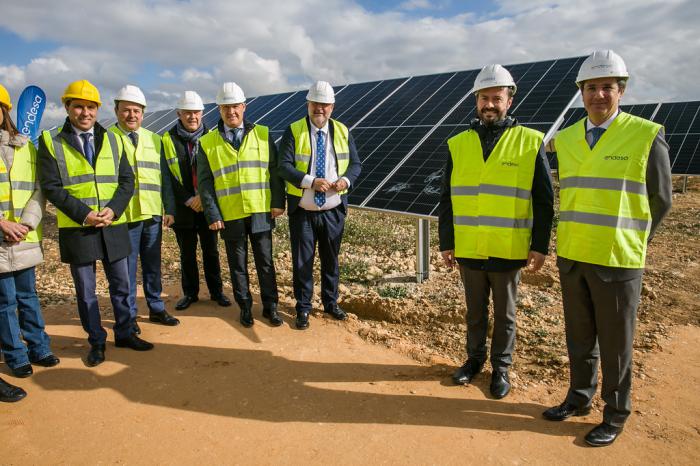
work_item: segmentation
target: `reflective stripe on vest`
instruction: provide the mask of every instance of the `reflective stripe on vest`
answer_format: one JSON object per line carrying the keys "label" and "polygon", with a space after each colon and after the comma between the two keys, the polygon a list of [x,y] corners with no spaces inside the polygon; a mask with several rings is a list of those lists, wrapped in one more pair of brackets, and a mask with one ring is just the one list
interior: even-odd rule
{"label": "reflective stripe on vest", "polygon": [[531,196],[531,190],[537,156],[543,140],[543,133],[519,125],[506,130],[501,137],[485,163],[480,140],[476,131],[470,130],[460,133],[448,141],[453,167],[451,178],[451,194],[455,235],[455,257],[483,259],[490,257],[509,259],[526,259],[530,249],[531,231],[533,223]]}
{"label": "reflective stripe on vest", "polygon": [[644,268],[646,249],[651,221],[651,216],[646,188],[646,171],[650,148],[661,127],[653,122],[621,112],[615,119],[591,151],[585,139],[586,127],[586,118],[560,132],[556,137],[560,182],[560,216],[557,235],[557,255],[573,260],[606,266],[629,268]]}
{"label": "reflective stripe on vest", "polygon": [[134,147],[130,138],[115,124],[108,130],[121,138],[127,157],[135,176],[134,193],[124,213],[127,222],[136,222],[146,220],[156,215],[161,216],[163,210],[161,190],[162,173],[160,164],[161,140],[158,135],[143,128],[138,129],[138,146]]}
{"label": "reflective stripe on vest", "polygon": [[[14,148],[13,161],[9,173],[3,159],[0,156],[0,210],[5,218],[16,223],[20,223],[24,208],[35,191],[36,185],[36,150],[30,141],[23,146]],[[25,237],[24,242],[37,242],[41,241],[42,224],[40,223],[36,229],[29,231]]]}
{"label": "reflective stripe on vest", "polygon": [[[306,117],[291,124],[291,131],[295,141],[295,168],[307,174],[312,152],[311,143],[311,138]],[[335,120],[331,119],[330,121],[333,126],[333,147],[337,163],[338,178],[341,178],[346,172],[349,165],[349,130],[345,125]],[[286,183],[287,193],[300,197],[303,195],[303,190],[288,182]],[[347,191],[343,191],[338,194],[343,194]]]}
{"label": "reflective stripe on vest", "polygon": [[177,181],[182,185],[184,184],[181,173],[177,154],[172,138],[169,132],[166,132],[162,138],[162,144],[164,155],[170,171]]}
{"label": "reflective stripe on vest", "polygon": [[268,128],[261,125],[255,125],[253,129],[246,134],[237,150],[226,140],[220,131],[211,131],[200,138],[200,148],[204,151],[210,166],[214,181],[214,187],[218,206],[224,221],[228,221],[247,217],[254,213],[261,213],[270,212],[271,194],[269,180],[269,149]]}
{"label": "reflective stripe on vest", "polygon": [[[96,156],[94,169],[83,155],[71,146],[60,135],[61,127],[51,132],[45,131],[41,134],[50,153],[56,160],[63,186],[69,194],[84,203],[94,211],[99,211],[108,205],[118,186],[118,179],[120,156],[122,149],[120,139],[107,130],[104,135],[100,152]],[[61,210],[57,208],[57,222],[59,228],[83,227],[83,225],[73,220]],[[126,221],[123,215],[111,224],[116,225]]]}

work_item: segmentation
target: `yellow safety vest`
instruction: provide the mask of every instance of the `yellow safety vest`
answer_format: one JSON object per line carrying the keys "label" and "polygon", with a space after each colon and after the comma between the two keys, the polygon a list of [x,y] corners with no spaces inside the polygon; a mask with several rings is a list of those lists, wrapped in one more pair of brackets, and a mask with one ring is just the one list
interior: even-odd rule
{"label": "yellow safety vest", "polygon": [[134,193],[124,213],[127,222],[136,222],[145,220],[162,215],[163,209],[161,191],[162,175],[160,163],[161,139],[157,134],[143,128],[137,129],[138,139],[138,147],[134,147],[130,138],[115,124],[108,130],[121,137],[128,160],[134,172],[135,177]]}
{"label": "yellow safety vest", "polygon": [[482,259],[490,257],[509,259],[526,259],[530,249],[533,218],[531,196],[532,184],[537,156],[543,140],[543,133],[521,126],[506,129],[485,163],[479,136],[475,130],[467,130],[449,139],[448,144],[452,159],[453,168],[450,181],[455,237],[455,257]]}
{"label": "yellow safety vest", "polygon": [[[25,206],[31,197],[36,187],[36,151],[32,143],[28,143],[21,147],[15,147],[12,166],[9,173],[4,161],[0,156],[0,209],[7,220],[19,223]],[[40,242],[42,234],[42,224],[40,223],[36,229],[29,232],[26,236],[24,242]]]}
{"label": "yellow safety vest", "polygon": [[214,180],[214,187],[218,205],[224,221],[234,220],[247,217],[254,213],[261,213],[270,212],[271,197],[270,184],[268,128],[261,125],[257,125],[244,137],[238,151],[231,144],[224,139],[219,131],[211,131],[200,138],[200,148],[204,151],[210,166]]}
{"label": "yellow safety vest", "polygon": [[183,184],[182,174],[181,173],[177,153],[171,136],[169,132],[166,132],[162,138],[162,144],[165,158],[169,169],[172,174],[181,185]]}
{"label": "yellow safety vest", "polygon": [[[306,117],[291,124],[291,129],[295,142],[295,168],[307,174],[308,167],[311,159],[312,150],[311,147],[311,139]],[[335,120],[331,119],[331,123],[333,126],[333,145],[337,161],[338,177],[343,177],[349,165],[349,130],[345,125]],[[303,195],[303,191],[287,181],[286,186],[287,193],[300,197]],[[338,194],[343,194],[347,191],[343,191]]]}
{"label": "yellow safety vest", "polygon": [[629,268],[644,268],[646,251],[651,221],[651,216],[646,188],[646,174],[648,158],[651,146],[661,127],[654,122],[620,112],[591,151],[586,139],[586,118],[560,132],[556,137],[560,184],[560,215],[557,237],[557,252],[559,256],[578,261],[606,266]]}
{"label": "yellow safety vest", "polygon": [[[118,180],[120,156],[123,150],[121,140],[109,131],[105,132],[100,152],[96,156],[95,169],[91,166],[83,155],[72,147],[60,135],[60,127],[51,132],[43,130],[42,137],[51,155],[56,159],[63,186],[68,193],[82,202],[94,211],[98,212],[105,207],[111,200],[118,187]],[[59,228],[82,227],[84,226],[74,221],[65,213],[57,208],[57,222]],[[123,214],[111,224],[114,225],[126,222]]]}

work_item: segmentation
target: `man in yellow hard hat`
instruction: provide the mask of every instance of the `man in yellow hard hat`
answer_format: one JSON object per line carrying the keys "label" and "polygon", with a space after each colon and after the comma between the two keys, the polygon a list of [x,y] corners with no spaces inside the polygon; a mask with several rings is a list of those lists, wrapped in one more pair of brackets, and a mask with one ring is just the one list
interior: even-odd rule
{"label": "man in yellow hard hat", "polygon": [[97,88],[85,79],[68,84],[61,99],[68,115],[63,125],[55,130],[43,132],[39,141],[38,162],[41,186],[46,198],[56,207],[61,261],[69,264],[74,282],[80,319],[91,346],[86,362],[90,367],[104,362],[106,333],[101,324],[100,311],[96,294],[96,261],[102,262],[109,285],[109,291],[115,319],[114,329],[116,346],[142,351],[153,349],[153,345],[137,337],[134,331],[134,323],[129,310],[129,282],[127,257],[130,252],[128,228],[123,214],[134,191],[134,175],[119,137],[105,130],[96,120],[101,100]]}
{"label": "man in yellow hard hat", "polygon": [[516,119],[508,114],[517,87],[510,73],[502,65],[494,64],[483,68],[476,78],[474,85],[477,118],[471,122],[470,128],[448,140],[450,156],[446,164],[439,207],[439,232],[441,253],[446,264],[451,268],[458,264],[465,291],[467,310],[467,362],[452,375],[455,384],[468,384],[481,370],[487,358],[487,337],[489,317],[489,300],[493,300],[493,332],[490,351],[491,374],[490,393],[496,400],[505,397],[510,391],[509,367],[512,363],[516,332],[516,300],[521,268],[528,265],[533,272],[541,269],[548,251],[553,214],[553,193],[542,133],[520,125]]}
{"label": "man in yellow hard hat", "polygon": [[240,323],[245,327],[251,327],[254,323],[252,308],[253,301],[249,287],[248,262],[248,240],[251,243],[263,307],[262,313],[272,326],[280,326],[283,322],[278,313],[278,293],[274,263],[272,257],[272,230],[275,226],[274,218],[284,213],[284,186],[277,174],[277,154],[276,147],[267,127],[244,120],[246,99],[242,89],[235,82],[225,82],[217,94],[216,100],[221,117],[216,128],[200,138],[200,151],[197,156],[197,170],[200,194],[205,216],[211,230],[219,231],[225,244],[235,299],[240,308]]}
{"label": "man in yellow hard hat", "polygon": [[551,422],[588,414],[598,381],[598,359],[603,372],[601,396],[604,402],[603,421],[584,437],[590,446],[605,446],[614,442],[631,412],[632,359],[637,307],[639,302],[647,245],[663,218],[671,208],[672,192],[669,156],[662,126],[620,111],[619,104],[625,90],[629,74],[622,58],[611,50],[599,50],[590,55],[582,64],[576,82],[581,91],[587,117],[560,132],[556,137],[560,184],[560,217],[558,227],[557,251],[564,310],[566,338],[570,367],[570,386],[564,402],[545,411],[542,415]]}
{"label": "man in yellow hard hat", "polygon": [[[131,253],[128,257],[130,288],[129,302],[132,319],[137,320],[137,307],[136,300],[138,263],[140,258],[144,294],[149,311],[149,321],[169,326],[179,325],[179,320],[169,314],[162,299],[161,260],[162,226],[163,205],[161,192],[162,178],[161,155],[161,138],[156,134],[141,127],[146,103],[145,95],[137,86],[127,85],[120,89],[115,98],[115,113],[118,121],[108,129],[121,138],[126,154],[135,176],[134,194],[124,213],[128,228],[131,244]],[[140,333],[140,328],[135,324],[136,333]]]}

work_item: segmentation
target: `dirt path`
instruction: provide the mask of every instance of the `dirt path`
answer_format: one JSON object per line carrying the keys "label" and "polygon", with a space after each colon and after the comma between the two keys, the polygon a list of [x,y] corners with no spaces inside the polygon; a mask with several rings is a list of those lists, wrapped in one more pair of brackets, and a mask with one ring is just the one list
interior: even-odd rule
{"label": "dirt path", "polygon": [[0,463],[5,464],[218,464],[222,463],[365,464],[472,464],[483,461],[500,464],[542,463],[573,464],[700,464],[700,413],[697,391],[686,389],[700,385],[700,328],[688,326],[674,328],[660,353],[647,355],[647,379],[635,381],[635,411],[624,434],[612,448],[593,449],[582,446],[581,436],[601,419],[598,412],[572,422],[548,423],[539,417],[545,407],[559,401],[565,390],[542,386],[517,391],[502,401],[488,399],[488,373],[479,377],[475,387],[455,387],[448,384],[452,366],[424,366],[390,349],[364,341],[336,322],[313,317],[308,332],[295,331],[288,315],[282,328],[271,328],[259,320],[250,331],[237,324],[237,312],[200,302],[179,315],[183,324],[173,329],[142,322],[143,336],[158,345],[154,351],[142,354],[108,345],[107,362],[97,368],[86,368],[81,359],[86,352],[85,336],[70,306],[48,307],[45,311],[54,349],[63,362],[55,369],[38,368],[30,379],[13,379],[2,366],[4,378],[23,386],[30,394],[24,402],[0,405]]}

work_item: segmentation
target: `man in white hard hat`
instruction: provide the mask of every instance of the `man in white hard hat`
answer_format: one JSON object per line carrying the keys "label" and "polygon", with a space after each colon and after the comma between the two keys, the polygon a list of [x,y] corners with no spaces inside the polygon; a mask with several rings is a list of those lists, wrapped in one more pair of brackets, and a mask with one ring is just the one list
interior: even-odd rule
{"label": "man in white hard hat", "polygon": [[516,333],[516,298],[521,269],[526,266],[534,273],[541,268],[548,252],[553,213],[553,193],[542,133],[522,126],[508,112],[517,88],[512,76],[503,66],[495,64],[484,67],[477,76],[474,85],[477,118],[472,121],[469,129],[448,140],[450,156],[446,163],[439,207],[439,235],[442,258],[450,268],[458,264],[465,291],[467,332],[466,344],[467,362],[452,375],[455,384],[468,384],[481,370],[487,358],[487,336],[489,317],[489,295],[493,296],[493,334],[491,342],[490,361],[492,369],[490,392],[496,400],[505,397],[510,391],[509,369],[511,365]]}
{"label": "man in white hard hat", "polygon": [[134,191],[134,176],[120,138],[103,128],[96,120],[101,101],[98,89],[85,79],[69,84],[61,98],[68,116],[65,122],[58,130],[42,132],[38,153],[37,167],[44,196],[56,207],[61,261],[69,264],[75,287],[78,311],[83,329],[87,332],[90,348],[86,360],[87,366],[96,366],[105,360],[106,331],[102,326],[100,309],[96,293],[96,262],[101,260],[109,285],[109,293],[114,316],[114,329],[115,345],[141,351],[153,349],[153,345],[139,338],[134,331],[134,324],[129,307],[129,282],[127,257],[130,252],[128,228],[123,214]]}
{"label": "man in white hard hat", "polygon": [[311,86],[307,95],[307,116],[291,124],[285,132],[280,143],[280,175],[286,180],[293,268],[293,284],[296,303],[296,328],[301,329],[308,328],[313,294],[313,263],[317,244],[321,263],[321,298],[325,313],[338,320],[346,320],[346,313],[337,305],[339,273],[338,259],[347,211],[347,191],[355,182],[361,171],[361,163],[352,137],[345,125],[331,118],[335,101],[333,87],[325,81],[318,81]]}
{"label": "man in white hard hat", "polygon": [[276,147],[267,127],[244,120],[246,98],[242,89],[232,81],[223,84],[216,97],[221,117],[216,128],[200,138],[200,151],[197,156],[197,170],[200,194],[205,215],[210,229],[220,232],[225,244],[235,299],[240,308],[240,322],[245,327],[251,327],[254,323],[252,311],[253,300],[250,292],[247,261],[249,240],[251,244],[259,282],[263,310],[262,314],[272,326],[280,326],[283,322],[277,311],[278,298],[276,274],[272,257],[272,232],[275,218],[284,212],[284,184],[277,174],[277,154]]}
{"label": "man in white hard hat", "polygon": [[173,228],[180,250],[181,280],[183,296],[176,304],[176,309],[181,310],[187,309],[191,304],[198,301],[199,285],[199,275],[197,259],[197,249],[198,239],[201,246],[204,275],[211,299],[221,306],[231,306],[231,301],[224,295],[218,248],[218,233],[210,228],[204,216],[198,188],[196,156],[200,149],[199,139],[209,131],[202,120],[204,107],[201,97],[194,91],[185,91],[176,104],[178,122],[162,136],[164,160],[169,169],[168,175],[163,178],[164,194],[163,198],[165,211],[164,224]]}
{"label": "man in white hard hat", "polygon": [[558,264],[562,289],[567,345],[570,364],[570,385],[565,402],[542,413],[546,419],[554,421],[588,414],[597,384],[599,358],[603,372],[601,396],[605,404],[602,422],[586,435],[585,440],[591,446],[610,445],[621,432],[631,409],[632,357],[637,308],[639,303],[647,244],[671,207],[672,192],[669,153],[662,126],[620,111],[619,106],[629,74],[622,58],[610,50],[598,50],[588,57],[581,66],[576,82],[581,91],[587,117],[560,132],[556,137],[560,184],[560,215],[557,237]]}
{"label": "man in white hard hat", "polygon": [[[137,86],[127,85],[120,89],[114,101],[117,121],[109,130],[121,138],[126,154],[135,176],[134,194],[124,212],[128,227],[132,251],[128,257],[128,264],[130,285],[129,304],[132,317],[135,322],[138,315],[136,299],[138,262],[140,258],[144,294],[149,311],[149,321],[169,326],[179,325],[179,320],[169,314],[161,297],[162,289],[161,270],[162,216],[163,212],[162,193],[161,141],[160,136],[141,127],[146,101],[144,94]],[[135,323],[135,331],[140,334],[140,327]]]}

